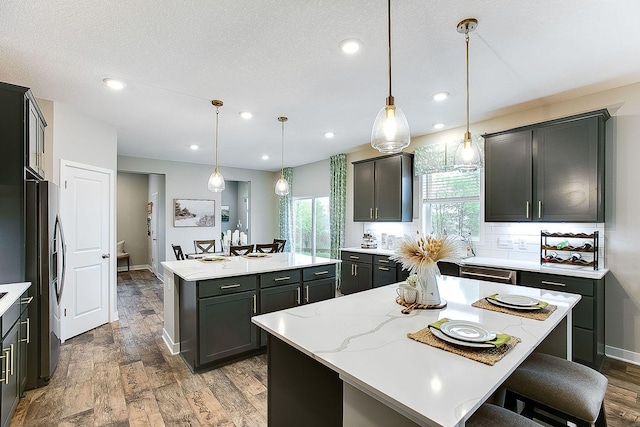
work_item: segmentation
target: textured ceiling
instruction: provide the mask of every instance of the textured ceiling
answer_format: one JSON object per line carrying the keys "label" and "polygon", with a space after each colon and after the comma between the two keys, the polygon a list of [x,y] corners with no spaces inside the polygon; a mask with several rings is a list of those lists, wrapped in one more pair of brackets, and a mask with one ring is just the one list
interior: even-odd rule
{"label": "textured ceiling", "polygon": [[[322,0],[313,2],[297,0],[167,0],[101,1],[71,0],[1,0],[0,5],[0,81],[31,87],[36,97],[64,103],[85,114],[112,124],[118,128],[118,154],[122,155],[212,164],[214,160],[214,98],[225,101],[220,111],[220,165],[273,171],[280,167],[280,115],[288,116],[285,137],[285,166],[295,166],[312,162],[368,144],[373,121],[387,94],[386,33],[386,1]],[[393,91],[397,105],[405,111],[413,136],[433,132],[432,123],[443,122],[447,128],[464,125],[464,37],[456,31],[456,23],[469,16],[479,19],[479,27],[471,35],[471,122],[485,119],[521,105],[560,93],[586,93],[640,81],[640,25],[636,22],[640,11],[639,0],[395,0],[392,4],[393,46]],[[339,51],[338,42],[354,36],[364,43],[359,55],[348,56]],[[104,77],[121,78],[128,86],[121,92],[112,92],[101,82]],[[430,95],[443,90],[452,94],[446,102],[436,103]],[[246,122],[238,116],[242,110],[252,111],[254,118]],[[202,146],[196,153],[188,149],[190,143]],[[325,131],[336,132],[333,140],[323,137]],[[267,162],[260,159],[262,153],[272,156]]]}

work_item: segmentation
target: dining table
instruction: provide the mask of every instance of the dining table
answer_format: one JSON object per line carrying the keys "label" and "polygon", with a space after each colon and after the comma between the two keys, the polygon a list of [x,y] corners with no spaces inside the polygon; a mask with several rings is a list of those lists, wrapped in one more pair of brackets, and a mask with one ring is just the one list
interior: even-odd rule
{"label": "dining table", "polygon": [[[407,310],[398,300],[397,283],[325,301],[253,317],[253,322],[268,333],[268,425],[345,426],[462,426],[484,402],[496,400],[501,383],[533,352],[539,351],[571,359],[572,310],[581,298],[575,294],[440,275],[437,285],[445,308]],[[409,337],[444,319],[473,322],[492,332],[504,334],[511,338],[511,347],[492,363],[483,363],[485,348],[471,349],[454,345],[447,349],[425,343]],[[486,297],[497,295],[538,300],[547,305],[544,317],[518,310],[498,310],[486,305]]]}

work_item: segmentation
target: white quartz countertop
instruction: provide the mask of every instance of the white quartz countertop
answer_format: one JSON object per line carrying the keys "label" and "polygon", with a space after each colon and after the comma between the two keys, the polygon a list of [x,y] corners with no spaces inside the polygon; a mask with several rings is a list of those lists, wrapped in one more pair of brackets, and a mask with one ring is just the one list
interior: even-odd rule
{"label": "white quartz countertop", "polygon": [[7,294],[0,299],[0,316],[4,315],[4,314],[14,302],[20,298],[26,289],[27,290],[30,286],[30,282],[24,282],[22,283],[17,283],[0,285],[0,292],[6,292]]}
{"label": "white quartz countertop", "polygon": [[[401,306],[395,302],[396,285],[390,285],[338,298],[254,317],[253,322],[278,338],[337,372],[342,380],[370,395],[407,417],[422,425],[454,426],[467,419],[499,386],[510,374],[561,321],[580,299],[578,295],[444,276],[439,279],[440,295],[449,302],[446,308],[438,310],[415,310],[407,315],[401,313]],[[443,317],[451,319],[479,322],[489,330],[503,332],[519,337],[522,341],[492,367],[466,358],[407,338],[407,333],[414,332]],[[559,307],[547,320],[539,321],[472,307],[472,303],[490,294],[515,292],[544,300]]]}
{"label": "white quartz countertop", "polygon": [[340,260],[290,253],[273,253],[261,258],[250,258],[242,256],[228,256],[226,261],[204,262],[197,260],[187,260],[162,262],[162,266],[167,270],[178,275],[185,280],[193,281],[229,277],[301,268],[340,263]]}
{"label": "white quartz countertop", "polygon": [[[600,279],[606,275],[609,270],[605,268],[595,270],[585,267],[560,265],[558,266],[544,266],[536,262],[513,260],[499,258],[483,257],[468,257],[460,260],[457,264],[464,266],[481,266],[516,270],[575,277],[596,279]],[[395,250],[377,249],[365,249],[357,247],[352,247],[348,248],[341,248],[342,251],[365,253],[376,255],[385,255],[390,256],[394,254]]]}

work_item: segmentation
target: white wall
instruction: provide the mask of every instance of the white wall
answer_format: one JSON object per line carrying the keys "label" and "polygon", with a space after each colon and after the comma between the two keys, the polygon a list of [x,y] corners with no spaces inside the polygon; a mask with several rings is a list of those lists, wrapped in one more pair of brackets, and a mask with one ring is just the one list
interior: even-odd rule
{"label": "white wall", "polygon": [[[117,176],[118,191],[117,196],[117,241],[125,241],[125,252],[130,253],[130,266],[150,266],[150,257],[148,245],[147,226],[146,222],[147,216],[147,199],[149,191],[148,175],[144,174],[125,173],[119,172]],[[125,261],[120,261],[120,267],[125,269]]]}
{"label": "white wall", "polygon": [[292,193],[293,197],[328,196],[330,193],[330,161],[328,159],[293,168],[293,189]]}
{"label": "white wall", "polygon": [[[180,244],[188,253],[193,247],[193,240],[211,238],[219,241],[221,226],[220,216],[221,194],[212,192],[207,189],[207,182],[213,166],[130,157],[118,156],[118,171],[152,173],[165,175],[166,183],[165,203],[166,215],[166,224],[165,228],[166,238],[164,248],[159,248],[165,255],[166,260],[175,259],[170,244]],[[277,234],[277,197],[273,188],[275,184],[274,173],[235,168],[219,167],[226,181],[251,181],[251,236],[252,242],[271,241]],[[186,198],[215,200],[216,217],[215,222],[215,227],[173,227],[173,202],[174,198]]]}
{"label": "white wall", "polygon": [[[637,188],[639,182],[637,165],[640,158],[640,145],[637,141],[640,134],[640,82],[630,85],[576,98],[549,101],[544,105],[525,110],[520,106],[515,106],[519,111],[481,122],[471,124],[472,134],[490,133],[603,108],[607,108],[612,116],[607,125],[605,209],[606,213],[606,224],[583,224],[582,226],[604,230],[604,244],[606,248],[606,262],[610,272],[606,277],[605,291],[606,317],[606,354],[640,363],[640,265],[637,261],[640,238],[640,223],[637,216],[640,211],[640,199]],[[533,236],[537,231],[523,230],[521,224],[484,224],[485,241],[479,243],[480,249],[489,251],[491,256],[502,257],[516,256],[515,252],[502,253],[495,248],[494,242],[501,233],[514,234],[513,229],[505,231],[505,227],[518,227],[515,233],[524,237]],[[353,213],[353,170],[351,165],[348,169],[347,222],[347,246],[359,245],[363,229],[368,225],[351,221]],[[414,151],[415,147],[433,143],[460,140],[464,132],[463,127],[414,138],[409,150]],[[348,155],[349,162],[379,156],[377,152],[370,148]],[[576,227],[576,224],[557,224],[556,227]],[[399,229],[407,226],[402,224],[391,224]],[[414,221],[414,226],[420,225]]]}

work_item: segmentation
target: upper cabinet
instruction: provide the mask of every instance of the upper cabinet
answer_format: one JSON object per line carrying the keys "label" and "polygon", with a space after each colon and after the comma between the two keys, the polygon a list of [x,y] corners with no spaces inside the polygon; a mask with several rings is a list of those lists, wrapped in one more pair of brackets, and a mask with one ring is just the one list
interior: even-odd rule
{"label": "upper cabinet", "polygon": [[354,222],[394,222],[411,221],[413,213],[413,155],[408,153],[397,154],[354,162]]}
{"label": "upper cabinet", "polygon": [[44,167],[44,134],[46,123],[31,92],[27,91],[25,95],[26,109],[28,113],[26,117],[28,133],[27,134],[27,152],[26,167],[39,178],[44,179],[45,174]]}
{"label": "upper cabinet", "polygon": [[485,222],[603,222],[605,123],[610,117],[606,109],[496,133],[485,135]]}

